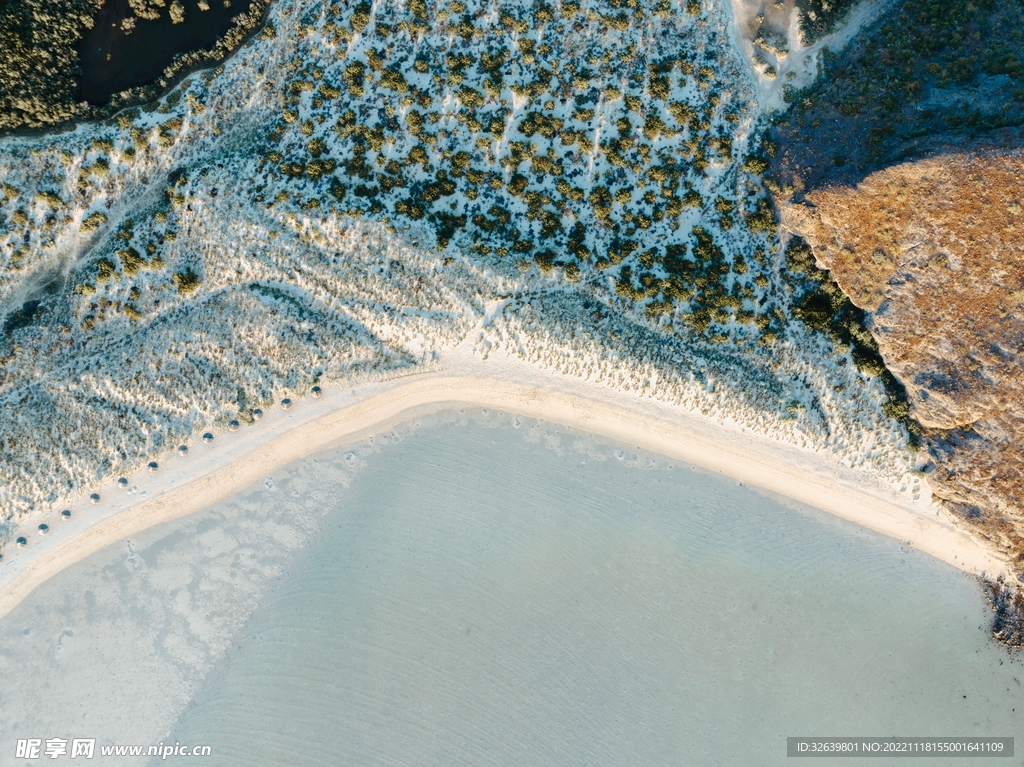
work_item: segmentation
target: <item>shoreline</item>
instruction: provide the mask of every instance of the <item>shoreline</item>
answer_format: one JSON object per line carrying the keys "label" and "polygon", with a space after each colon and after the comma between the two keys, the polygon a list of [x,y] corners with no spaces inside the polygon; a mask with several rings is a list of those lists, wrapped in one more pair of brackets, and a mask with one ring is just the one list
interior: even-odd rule
{"label": "shoreline", "polygon": [[673,407],[537,369],[522,363],[477,360],[349,389],[326,392],[322,400],[299,399],[289,412],[276,407],[257,425],[218,434],[209,450],[193,438],[189,456],[180,460],[167,455],[157,474],[135,473],[127,491],[114,489],[115,477],[106,478],[99,505],[87,506],[87,492],[79,494],[71,520],[60,522],[56,510],[28,515],[18,526],[25,531],[44,521],[51,526],[49,535],[31,534],[28,548],[14,551],[0,563],[0,619],[15,607],[37,587],[62,570],[96,552],[154,526],[206,509],[297,460],[373,436],[417,417],[460,407],[480,407],[553,422],[665,456],[829,513],[908,544],[971,575],[995,577],[1008,571],[1007,564],[931,503],[911,504],[848,476],[816,454],[738,429],[734,430]]}

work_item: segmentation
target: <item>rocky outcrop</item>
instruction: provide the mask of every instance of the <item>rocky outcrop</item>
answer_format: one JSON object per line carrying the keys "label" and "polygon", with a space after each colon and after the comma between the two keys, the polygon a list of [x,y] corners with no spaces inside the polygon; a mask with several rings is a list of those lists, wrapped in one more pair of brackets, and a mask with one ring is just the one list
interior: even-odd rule
{"label": "rocky outcrop", "polygon": [[935,493],[1024,569],[1024,333],[1024,151],[947,153],[873,172],[855,186],[820,187],[780,206],[783,226],[810,242],[819,265],[828,270],[852,302],[867,312],[869,328],[889,369],[906,387],[912,417],[922,425],[936,468],[929,479]]}
{"label": "rocky outcrop", "polygon": [[1003,578],[999,579],[985,582],[986,595],[993,613],[993,637],[1002,644],[1013,647],[1024,647],[1024,589],[1017,584],[1008,584]]}

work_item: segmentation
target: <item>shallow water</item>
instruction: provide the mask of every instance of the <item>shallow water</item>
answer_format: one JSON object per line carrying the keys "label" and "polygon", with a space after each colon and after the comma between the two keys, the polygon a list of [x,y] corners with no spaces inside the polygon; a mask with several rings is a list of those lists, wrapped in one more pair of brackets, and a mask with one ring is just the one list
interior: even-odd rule
{"label": "shallow water", "polygon": [[[101,553],[57,576],[0,623],[0,732],[68,732],[102,732],[103,742],[175,742],[212,745],[215,765],[469,765],[773,764],[785,762],[785,737],[793,735],[1022,735],[1022,663],[987,639],[985,608],[975,583],[942,563],[822,513],[791,508],[736,483],[548,425],[490,415],[420,426],[353,450],[336,451],[296,465],[226,503]],[[37,703],[11,715],[35,679]]]}

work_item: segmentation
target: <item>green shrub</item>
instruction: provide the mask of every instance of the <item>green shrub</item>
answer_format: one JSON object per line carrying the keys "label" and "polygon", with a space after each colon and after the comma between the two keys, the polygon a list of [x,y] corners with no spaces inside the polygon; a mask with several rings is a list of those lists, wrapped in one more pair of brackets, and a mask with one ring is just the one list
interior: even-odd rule
{"label": "green shrub", "polygon": [[654,114],[649,114],[645,119],[643,130],[644,136],[650,141],[656,140],[660,135],[669,133],[669,130],[663,120],[658,116]]}
{"label": "green shrub", "polygon": [[476,109],[482,107],[485,102],[483,94],[467,86],[463,86],[458,90],[457,95],[460,102],[466,107],[472,109]]}
{"label": "green shrub", "polygon": [[98,7],[90,0],[63,0],[51,3],[16,1],[0,3],[0,53],[0,131],[28,127],[39,128],[72,119],[80,114],[76,75],[78,60],[76,46],[86,30],[91,27]]}
{"label": "green shrub", "polygon": [[670,82],[668,77],[664,75],[652,75],[648,84],[648,89],[650,93],[654,98],[663,100],[669,97],[671,90]]}
{"label": "green shrub", "polygon": [[190,267],[188,269],[174,273],[172,280],[180,294],[188,294],[196,290],[201,285],[201,279]]}
{"label": "green shrub", "polygon": [[119,250],[117,254],[121,262],[123,272],[127,275],[132,276],[147,265],[145,260],[142,256],[139,251],[133,248],[127,248],[129,249]]}
{"label": "green shrub", "polygon": [[81,231],[85,233],[91,233],[107,222],[107,215],[99,210],[90,214],[83,219],[81,226]]}
{"label": "green shrub", "polygon": [[767,158],[760,156],[751,156],[745,161],[743,166],[745,170],[756,175],[763,175],[768,169],[770,164]]}
{"label": "green shrub", "polygon": [[515,196],[519,196],[523,194],[528,184],[528,180],[523,174],[516,173],[509,179],[508,188],[509,193]]}
{"label": "green shrub", "polygon": [[750,229],[755,232],[771,235],[775,233],[777,229],[775,213],[769,201],[765,198],[761,198],[758,202],[757,208],[754,212],[747,216],[747,223]]}
{"label": "green shrub", "polygon": [[350,94],[356,97],[362,96],[364,92],[365,74],[366,65],[360,61],[354,61],[347,65],[343,73],[343,78],[348,86]]}
{"label": "green shrub", "polygon": [[59,195],[52,191],[41,191],[36,194],[36,199],[54,208],[59,207],[63,202]]}
{"label": "green shrub", "polygon": [[369,23],[371,14],[371,7],[369,3],[364,1],[357,4],[350,18],[350,26],[353,32],[360,33],[364,30]]}
{"label": "green shrub", "polygon": [[92,175],[99,177],[103,177],[108,175],[110,169],[109,160],[104,157],[100,157],[88,168],[88,172]]}
{"label": "green shrub", "polygon": [[401,94],[408,92],[410,86],[404,76],[398,69],[391,68],[384,70],[381,76],[381,84],[383,87]]}
{"label": "green shrub", "polygon": [[100,284],[104,284],[109,281],[114,275],[116,271],[116,268],[113,262],[107,258],[102,258],[97,261],[97,271],[96,282]]}
{"label": "green shrub", "polygon": [[686,208],[698,208],[703,206],[703,199],[699,192],[693,189],[689,189],[681,200],[682,206]]}
{"label": "green shrub", "polygon": [[[408,7],[411,14],[417,18],[424,21],[428,19],[428,8],[425,0],[409,0]],[[367,14],[369,10],[369,6],[367,4]]]}

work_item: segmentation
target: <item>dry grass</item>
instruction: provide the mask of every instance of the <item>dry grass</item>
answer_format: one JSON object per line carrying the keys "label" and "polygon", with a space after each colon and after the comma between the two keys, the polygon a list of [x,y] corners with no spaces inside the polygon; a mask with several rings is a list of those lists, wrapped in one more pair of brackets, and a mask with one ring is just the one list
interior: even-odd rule
{"label": "dry grass", "polygon": [[888,367],[906,386],[914,418],[931,431],[927,440],[938,465],[931,482],[940,496],[958,504],[963,516],[1000,547],[1019,557],[1024,551],[1024,381],[1019,364],[1024,332],[1024,184],[1024,152],[952,154],[894,166],[869,176],[855,188],[829,188],[808,192],[805,204],[790,203],[782,208],[784,227],[802,234],[814,246],[815,256],[856,304],[870,313],[871,328]]}

